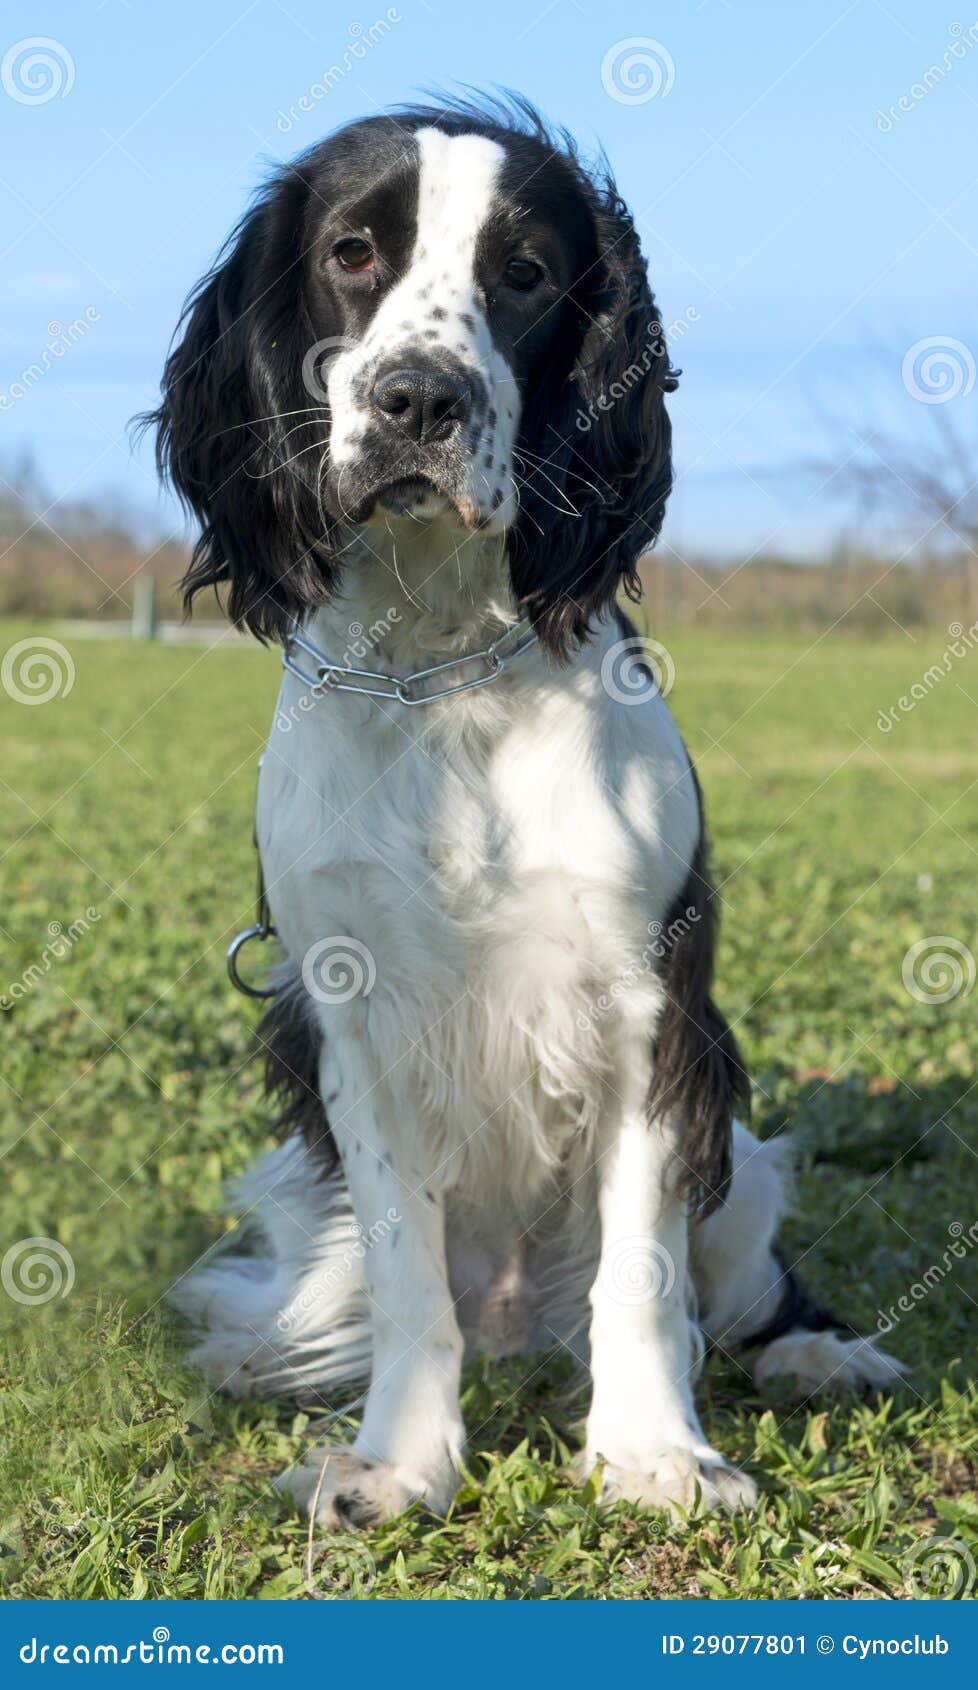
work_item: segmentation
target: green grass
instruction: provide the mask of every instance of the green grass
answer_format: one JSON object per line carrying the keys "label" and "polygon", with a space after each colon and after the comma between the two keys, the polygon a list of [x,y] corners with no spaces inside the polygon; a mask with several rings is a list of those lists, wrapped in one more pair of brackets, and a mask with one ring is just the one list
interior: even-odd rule
{"label": "green grass", "polygon": [[[236,1403],[209,1394],[189,1369],[161,1300],[168,1286],[221,1231],[220,1188],[269,1141],[263,1103],[246,1060],[254,1011],[227,986],[222,955],[228,935],[250,918],[253,866],[249,837],[255,764],[277,687],[277,657],[242,644],[210,651],[75,640],[72,694],[33,709],[1,696],[4,990],[42,960],[51,922],[89,924],[1,1017],[0,1248],[34,1235],[59,1240],[75,1264],[71,1292],[35,1307],[1,1293],[0,1568],[9,1595],[304,1597],[306,1532],[269,1484],[308,1439],[308,1419],[287,1405]],[[916,1002],[900,979],[904,953],[922,936],[947,934],[977,950],[975,841],[978,837],[978,653],[973,652],[888,736],[874,723],[943,650],[941,634],[880,639],[749,637],[712,630],[668,638],[678,676],[672,701],[703,775],[724,909],[719,996],[740,1030],[757,1084],[757,1118],[765,1134],[790,1127],[803,1154],[799,1198],[787,1240],[818,1293],[869,1327],[978,1217],[975,991],[939,1005]],[[711,1362],[699,1391],[710,1437],[758,1476],[764,1493],[757,1516],[679,1523],[621,1506],[604,1511],[564,1476],[576,1413],[564,1368],[551,1363],[521,1389],[525,1366],[474,1366],[465,1380],[472,1472],[447,1523],[412,1514],[367,1538],[317,1546],[313,1589],[321,1595],[573,1597],[909,1595],[908,1557],[935,1536],[978,1548],[975,1357],[978,1280],[973,1249],[897,1325],[889,1344],[912,1368],[907,1388],[883,1404],[763,1403],[737,1362]],[[0,650],[28,630],[5,624]]]}

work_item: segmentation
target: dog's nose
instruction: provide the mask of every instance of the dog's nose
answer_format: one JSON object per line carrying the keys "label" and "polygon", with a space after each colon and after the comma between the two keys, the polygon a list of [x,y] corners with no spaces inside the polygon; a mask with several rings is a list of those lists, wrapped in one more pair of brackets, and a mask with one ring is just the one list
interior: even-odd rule
{"label": "dog's nose", "polygon": [[375,408],[406,437],[421,443],[442,440],[459,424],[465,421],[471,406],[471,392],[467,383],[460,377],[439,371],[407,368],[393,370],[379,377],[374,386],[372,397]]}

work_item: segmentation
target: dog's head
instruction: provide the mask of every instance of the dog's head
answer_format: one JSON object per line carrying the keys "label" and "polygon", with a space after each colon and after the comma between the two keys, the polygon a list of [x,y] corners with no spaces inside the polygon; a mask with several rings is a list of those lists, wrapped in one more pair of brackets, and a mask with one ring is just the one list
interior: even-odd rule
{"label": "dog's head", "polygon": [[657,536],[671,480],[669,429],[662,396],[675,385],[632,219],[609,180],[590,177],[566,138],[551,135],[528,107],[410,109],[350,125],[287,167],[267,186],[187,305],[181,338],[167,362],[157,423],[160,464],[202,525],[186,586],[188,602],[202,586],[228,584],[230,613],[261,636],[282,637],[292,617],[329,599],[351,531],[405,515],[419,521],[451,519],[463,531],[505,535],[515,597],[555,652],[579,642]]}

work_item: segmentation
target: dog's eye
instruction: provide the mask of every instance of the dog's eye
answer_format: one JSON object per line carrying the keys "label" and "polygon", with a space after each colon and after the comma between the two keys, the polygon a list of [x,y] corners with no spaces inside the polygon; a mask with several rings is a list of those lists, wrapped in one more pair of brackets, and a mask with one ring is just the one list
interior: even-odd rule
{"label": "dog's eye", "polygon": [[537,286],[543,276],[542,267],[534,261],[524,258],[515,257],[508,260],[504,269],[504,278],[508,286],[519,292],[528,292]]}
{"label": "dog's eye", "polygon": [[359,238],[347,238],[334,245],[333,255],[342,269],[347,272],[358,273],[372,269],[374,262],[374,250],[368,242]]}

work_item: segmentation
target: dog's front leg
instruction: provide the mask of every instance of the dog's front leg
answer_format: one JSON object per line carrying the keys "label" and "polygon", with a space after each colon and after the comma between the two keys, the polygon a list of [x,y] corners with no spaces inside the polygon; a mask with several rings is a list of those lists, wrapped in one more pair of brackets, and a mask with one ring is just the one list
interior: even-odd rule
{"label": "dog's front leg", "polygon": [[673,1194],[675,1163],[667,1123],[646,1121],[644,1109],[637,1105],[625,1112],[599,1165],[598,1197],[601,1228],[599,1268],[591,1291],[591,1358],[593,1389],[585,1455],[588,1467],[603,1463],[605,1498],[624,1497],[648,1506],[694,1507],[698,1492],[706,1506],[749,1504],[756,1494],[751,1480],[725,1463],[704,1437],[694,1406],[692,1385],[701,1354],[699,1335],[690,1316],[688,1300],[687,1217],[683,1203]]}
{"label": "dog's front leg", "polygon": [[[360,1429],[352,1449],[335,1448],[323,1472],[321,1456],[288,1477],[290,1490],[309,1509],[320,1481],[317,1517],[331,1527],[370,1526],[399,1513],[420,1497],[433,1510],[445,1511],[456,1489],[464,1436],[458,1398],[463,1345],[448,1284],[443,1201],[435,1185],[420,1121],[386,1081],[377,1081],[355,1050],[346,1047],[329,1066],[329,1113],[359,1228],[373,1339],[372,1372]],[[336,1090],[337,1066],[343,1076]]]}

